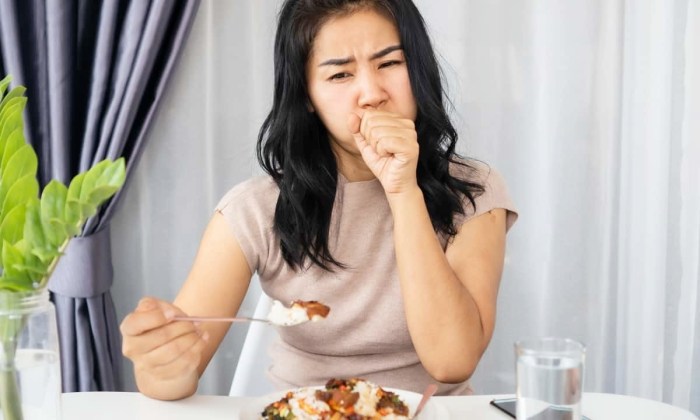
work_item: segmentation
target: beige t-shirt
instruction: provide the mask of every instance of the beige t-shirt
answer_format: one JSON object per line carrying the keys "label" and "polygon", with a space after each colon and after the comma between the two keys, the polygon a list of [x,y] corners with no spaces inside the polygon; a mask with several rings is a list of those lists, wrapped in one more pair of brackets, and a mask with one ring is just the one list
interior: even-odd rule
{"label": "beige t-shirt", "polygon": [[[272,298],[287,303],[296,300],[316,300],[331,306],[330,315],[324,321],[277,329],[281,338],[269,349],[273,362],[268,371],[269,378],[281,389],[323,384],[330,378],[362,377],[383,386],[422,392],[426,384],[434,382],[420,362],[410,337],[404,313],[393,243],[393,220],[385,194],[378,180],[350,182],[340,175],[329,234],[329,248],[335,259],[345,264],[349,268],[330,273],[315,266],[299,272],[292,271],[284,261],[272,226],[279,189],[269,176],[252,178],[237,185],[224,196],[216,208],[225,217],[243,251],[252,272],[258,273],[263,291]],[[464,216],[457,217],[457,226],[475,216],[496,208],[508,209],[507,224],[509,229],[517,217],[502,178],[495,170],[479,163],[473,163],[478,169],[476,176],[485,186],[485,192],[476,199],[476,211],[469,205]],[[440,384],[439,395],[465,394],[470,392],[468,382],[457,384]],[[445,237],[440,242],[446,247]]]}

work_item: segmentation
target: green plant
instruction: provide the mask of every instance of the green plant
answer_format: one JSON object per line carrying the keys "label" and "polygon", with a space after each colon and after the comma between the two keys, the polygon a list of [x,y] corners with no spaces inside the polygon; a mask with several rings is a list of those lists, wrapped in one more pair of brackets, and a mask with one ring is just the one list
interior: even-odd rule
{"label": "green plant", "polygon": [[[22,293],[40,290],[44,288],[71,238],[79,234],[86,220],[96,213],[100,205],[116,193],[125,180],[125,163],[123,157],[115,161],[103,160],[86,171],[75,176],[67,186],[56,180],[51,180],[41,191],[36,177],[38,162],[36,153],[25,139],[24,132],[23,111],[27,102],[24,87],[16,87],[4,96],[11,80],[9,76],[0,81],[0,271],[0,293]],[[0,315],[0,341],[4,367],[0,365],[0,403],[5,420],[22,420],[14,363],[17,336],[22,330],[25,320]],[[0,308],[6,312],[13,308]]]}

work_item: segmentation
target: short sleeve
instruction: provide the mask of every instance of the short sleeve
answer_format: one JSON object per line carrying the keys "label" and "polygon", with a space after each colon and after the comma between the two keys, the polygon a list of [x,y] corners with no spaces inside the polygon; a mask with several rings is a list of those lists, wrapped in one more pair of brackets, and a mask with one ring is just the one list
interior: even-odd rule
{"label": "short sleeve", "polygon": [[473,169],[468,177],[472,181],[477,181],[484,187],[484,191],[475,198],[475,209],[467,199],[464,200],[464,206],[465,214],[456,216],[456,226],[460,226],[464,223],[475,217],[488,212],[494,209],[501,208],[506,210],[506,229],[509,230],[518,218],[518,213],[516,208],[510,197],[507,186],[504,179],[500,173],[494,168],[482,163],[472,164],[470,161],[470,165]]}
{"label": "short sleeve", "polygon": [[268,256],[271,241],[274,212],[274,208],[278,194],[275,194],[276,187],[272,180],[261,177],[257,177],[243,182],[235,186],[224,195],[215,208],[225,219],[243,252],[252,273],[258,272],[263,269]]}

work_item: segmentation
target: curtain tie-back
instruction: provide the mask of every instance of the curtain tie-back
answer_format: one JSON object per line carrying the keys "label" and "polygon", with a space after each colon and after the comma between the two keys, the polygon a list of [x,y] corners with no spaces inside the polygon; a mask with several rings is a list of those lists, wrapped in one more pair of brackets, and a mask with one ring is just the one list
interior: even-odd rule
{"label": "curtain tie-back", "polygon": [[60,295],[76,298],[87,298],[97,296],[109,291],[113,280],[113,272],[109,226],[86,237],[77,237],[72,239],[58,263],[48,283],[49,290]]}

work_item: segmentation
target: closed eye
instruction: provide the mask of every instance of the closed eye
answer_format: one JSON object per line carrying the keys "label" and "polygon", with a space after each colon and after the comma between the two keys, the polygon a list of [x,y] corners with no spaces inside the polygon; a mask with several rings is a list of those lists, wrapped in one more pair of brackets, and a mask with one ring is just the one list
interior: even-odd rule
{"label": "closed eye", "polygon": [[396,60],[389,60],[391,61],[384,62],[380,64],[379,68],[384,68],[400,64],[404,63],[402,62],[404,61]]}
{"label": "closed eye", "polygon": [[351,76],[349,73],[345,72],[341,72],[339,73],[334,74],[327,80],[341,80]]}

